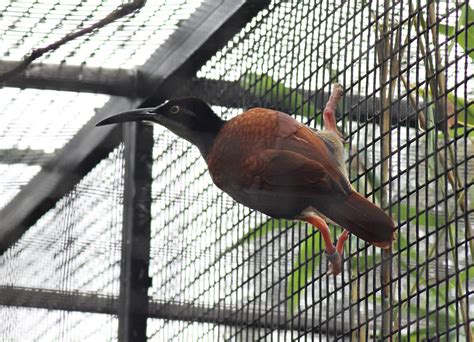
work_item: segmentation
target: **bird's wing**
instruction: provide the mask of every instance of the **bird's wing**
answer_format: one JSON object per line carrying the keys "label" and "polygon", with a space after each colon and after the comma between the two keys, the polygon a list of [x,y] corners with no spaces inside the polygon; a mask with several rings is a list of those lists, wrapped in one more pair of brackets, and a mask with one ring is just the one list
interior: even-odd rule
{"label": "bird's wing", "polygon": [[[258,159],[262,164],[264,159],[270,162],[264,176],[284,182],[300,182],[304,186],[312,185],[306,190],[315,193],[322,191],[329,195],[333,190],[337,193],[350,193],[352,189],[343,169],[345,164],[342,158],[343,148],[342,143],[338,146],[329,144],[310,128],[297,121],[287,114],[276,112],[278,127],[273,144],[258,155],[250,158],[249,163],[255,163]],[[261,179],[261,169],[254,174]],[[305,173],[306,177],[298,179],[298,175]],[[289,177],[285,181],[285,174]],[[324,133],[331,133],[326,131],[320,131]],[[335,152],[336,147],[340,149]],[[275,174],[279,175],[278,179]]]}
{"label": "bird's wing", "polygon": [[316,131],[302,124],[291,117],[283,113],[279,113],[278,118],[278,122],[279,130],[275,144],[276,149],[280,149],[292,151],[302,155],[310,159],[321,163],[331,170],[335,167],[339,168],[344,167],[343,152],[343,145],[339,138],[333,132],[327,131]]}
{"label": "bird's wing", "polygon": [[313,160],[295,152],[284,150],[277,150],[267,149],[251,156],[246,159],[243,166],[245,170],[247,170],[245,179],[242,185],[243,190],[252,192],[257,191],[268,191],[275,194],[299,196],[304,197],[313,197],[317,195],[323,195],[346,194],[350,191],[341,180],[345,177],[329,171],[321,162]]}

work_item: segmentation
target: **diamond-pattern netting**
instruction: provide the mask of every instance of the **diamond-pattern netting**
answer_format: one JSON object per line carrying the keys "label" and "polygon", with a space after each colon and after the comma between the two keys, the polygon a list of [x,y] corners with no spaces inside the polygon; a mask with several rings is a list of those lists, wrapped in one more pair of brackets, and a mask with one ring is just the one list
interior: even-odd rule
{"label": "diamond-pattern netting", "polygon": [[104,341],[117,340],[117,329],[118,323],[115,316],[88,313],[56,311],[41,309],[37,309],[6,307],[0,306],[0,332],[2,336],[10,341],[72,341]]}
{"label": "diamond-pattern netting", "polygon": [[[191,15],[203,0],[180,0],[166,1],[148,1],[141,11],[116,21],[93,33],[70,42],[57,50],[46,55],[41,61],[47,63],[66,63],[70,65],[81,65],[126,68],[142,65],[151,55],[179,25],[182,20],[186,20]],[[19,60],[31,50],[35,48],[43,47],[60,39],[69,33],[93,24],[106,16],[125,2],[118,0],[97,3],[96,1],[31,1],[6,1],[0,4],[0,34],[3,38],[0,53],[1,58],[11,60]]]}
{"label": "diamond-pattern netting", "polygon": [[0,209],[4,206],[20,191],[21,187],[27,184],[36,173],[40,170],[40,166],[28,166],[23,164],[17,163],[19,164],[0,165],[0,186],[2,193],[0,200]]}
{"label": "diamond-pattern netting", "polygon": [[57,203],[56,207],[48,212],[33,225],[15,245],[8,249],[0,258],[0,285],[4,286],[11,285],[51,290],[96,292],[96,293],[113,295],[118,293],[118,284],[121,238],[123,182],[123,149],[119,148],[95,167],[70,193]]}
{"label": "diamond-pattern netting", "polygon": [[[28,230],[17,243],[0,256],[0,292],[19,306],[29,305],[52,308],[75,306],[77,302],[92,308],[102,303],[112,303],[119,292],[123,190],[123,147],[119,147],[100,163],[76,185],[74,189],[63,198]],[[117,336],[117,319],[110,315],[74,312],[58,310],[34,309],[0,305],[0,334],[8,340],[108,340]]]}
{"label": "diamond-pattern netting", "polygon": [[[11,165],[0,165],[0,193],[5,194],[0,200],[0,208],[6,205],[39,170],[48,161],[54,156],[53,152],[63,147],[76,132],[112,97],[105,95],[46,90],[25,89],[2,87],[0,91],[0,159]],[[142,10],[108,25],[90,34],[72,41],[38,59],[35,63],[43,63],[129,69],[143,64],[151,55],[196,9],[202,1],[173,0],[175,1],[148,1]],[[19,61],[33,49],[44,47],[60,39],[69,33],[93,24],[120,6],[124,1],[108,1],[98,3],[94,1],[31,1],[1,1],[0,6],[0,59],[7,61]],[[21,173],[15,165],[22,167]]]}
{"label": "diamond-pattern netting", "polygon": [[17,88],[2,88],[0,92],[0,105],[2,128],[0,132],[0,149],[41,150],[48,154],[63,147],[86,122],[94,115],[96,110],[102,107],[110,97],[105,95],[57,91],[51,90],[39,90],[29,89],[21,90]]}
{"label": "diamond-pattern netting", "polygon": [[0,199],[0,208],[7,204],[36,173],[41,170],[41,166],[48,162],[53,157],[55,152],[64,146],[74,135],[94,114],[95,110],[103,106],[110,97],[105,95],[55,91],[51,90],[42,90],[10,88],[2,88],[0,92],[0,144],[1,158],[5,164],[0,165],[0,173],[1,177],[0,188],[2,195]]}

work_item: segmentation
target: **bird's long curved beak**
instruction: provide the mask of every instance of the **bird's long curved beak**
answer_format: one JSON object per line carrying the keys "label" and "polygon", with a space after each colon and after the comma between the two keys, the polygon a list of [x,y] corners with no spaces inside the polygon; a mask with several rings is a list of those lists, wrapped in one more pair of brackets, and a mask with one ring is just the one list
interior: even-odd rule
{"label": "bird's long curved beak", "polygon": [[96,126],[100,126],[112,124],[125,122],[140,121],[155,121],[156,123],[156,118],[158,114],[156,106],[153,108],[141,108],[123,112],[109,117],[97,123]]}

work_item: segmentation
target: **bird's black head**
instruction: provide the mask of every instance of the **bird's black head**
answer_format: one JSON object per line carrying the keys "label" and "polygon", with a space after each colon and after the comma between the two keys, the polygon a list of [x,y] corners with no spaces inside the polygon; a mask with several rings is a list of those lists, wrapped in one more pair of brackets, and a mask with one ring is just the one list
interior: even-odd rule
{"label": "bird's black head", "polygon": [[195,98],[180,98],[171,100],[155,108],[141,108],[121,113],[110,117],[98,123],[97,126],[106,125],[116,123],[135,121],[150,121],[164,126],[179,136],[187,140],[196,145],[205,157],[215,138],[226,121],[218,117],[208,105],[202,100]]}

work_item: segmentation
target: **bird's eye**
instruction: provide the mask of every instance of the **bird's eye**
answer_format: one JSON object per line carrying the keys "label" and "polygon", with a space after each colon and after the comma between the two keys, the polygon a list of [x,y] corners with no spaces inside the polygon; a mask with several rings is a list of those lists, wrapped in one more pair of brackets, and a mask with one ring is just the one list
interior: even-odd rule
{"label": "bird's eye", "polygon": [[179,106],[172,106],[170,109],[171,113],[173,114],[177,114],[179,112],[180,108]]}

